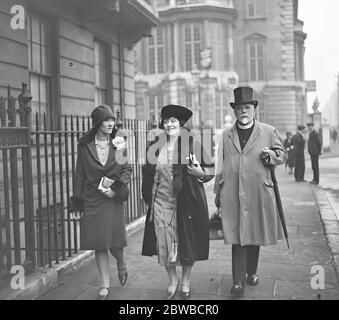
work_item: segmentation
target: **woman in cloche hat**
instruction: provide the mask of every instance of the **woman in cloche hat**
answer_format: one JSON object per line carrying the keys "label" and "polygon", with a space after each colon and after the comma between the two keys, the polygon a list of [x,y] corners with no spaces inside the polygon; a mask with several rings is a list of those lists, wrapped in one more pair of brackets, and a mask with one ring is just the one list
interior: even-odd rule
{"label": "woman in cloche hat", "polygon": [[121,285],[125,285],[128,275],[124,255],[124,247],[127,246],[123,202],[127,200],[129,192],[127,185],[130,181],[132,169],[129,163],[116,160],[126,153],[125,141],[124,137],[120,136],[115,125],[115,117],[109,105],[98,105],[91,114],[92,122],[92,129],[79,140],[73,195],[70,200],[70,212],[81,212],[80,249],[85,250],[95,250],[95,257],[100,277],[101,287],[98,297],[99,301],[107,299],[110,291],[109,276],[109,267],[108,250],[114,256],[117,262],[118,276]]}
{"label": "woman in cloche hat", "polygon": [[196,141],[188,128],[183,127],[192,115],[191,111],[183,106],[173,105],[168,105],[162,108],[160,128],[164,130],[158,135],[156,139],[150,146],[147,153],[147,162],[143,169],[142,194],[144,199],[148,206],[142,250],[142,254],[147,256],[158,255],[158,261],[160,265],[165,267],[170,280],[167,292],[166,299],[172,299],[175,295],[180,283],[175,267],[182,265],[181,294],[182,298],[187,299],[191,296],[190,277],[192,267],[195,261],[208,259],[209,245],[209,231],[208,227],[209,217],[205,191],[202,183],[211,180],[214,174],[214,164],[205,151],[203,160],[200,156],[202,149],[201,144]]}

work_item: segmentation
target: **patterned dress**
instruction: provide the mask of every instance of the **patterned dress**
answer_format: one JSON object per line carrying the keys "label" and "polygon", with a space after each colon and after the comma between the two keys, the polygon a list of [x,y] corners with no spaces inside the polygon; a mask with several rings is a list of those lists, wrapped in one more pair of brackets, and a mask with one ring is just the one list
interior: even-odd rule
{"label": "patterned dress", "polygon": [[153,207],[153,211],[155,230],[157,241],[158,261],[161,266],[168,266],[166,267],[181,265],[178,252],[178,242],[177,225],[176,210],[177,212],[176,198],[173,191],[173,179],[172,164],[173,152],[169,151],[166,145],[160,152],[158,159],[154,181],[155,193]]}

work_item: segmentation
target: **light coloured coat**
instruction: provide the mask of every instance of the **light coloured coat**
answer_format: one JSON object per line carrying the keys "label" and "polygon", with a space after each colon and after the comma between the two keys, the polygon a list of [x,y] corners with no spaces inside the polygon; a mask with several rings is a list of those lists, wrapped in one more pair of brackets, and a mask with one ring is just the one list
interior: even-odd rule
{"label": "light coloured coat", "polygon": [[222,219],[224,234],[224,240],[226,244],[254,245],[270,245],[275,244],[283,237],[282,228],[277,209],[273,185],[269,168],[264,165],[260,158],[261,151],[265,147],[275,150],[275,155],[271,156],[270,163],[275,166],[284,163],[287,158],[286,152],[280,140],[277,130],[269,125],[255,121],[253,131],[245,147],[241,150],[238,134],[235,125],[225,130],[222,135],[219,146],[218,153],[218,163],[215,189],[220,197],[220,202],[222,213]]}

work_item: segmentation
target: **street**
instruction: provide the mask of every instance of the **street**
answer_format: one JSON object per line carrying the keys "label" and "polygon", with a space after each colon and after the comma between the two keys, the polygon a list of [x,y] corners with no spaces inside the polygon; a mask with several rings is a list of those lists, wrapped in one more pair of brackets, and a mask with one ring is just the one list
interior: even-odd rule
{"label": "street", "polygon": [[[317,192],[325,192],[329,201],[338,215],[339,189],[339,171],[338,164],[339,158],[321,158],[320,163],[320,186],[313,186],[308,183],[295,183],[293,178],[283,166],[279,167],[277,173],[289,234],[291,249],[288,250],[285,241],[281,241],[277,246],[263,247],[261,251],[258,273],[260,280],[259,285],[255,287],[246,286],[245,295],[242,299],[276,300],[295,299],[312,299],[335,300],[339,299],[339,291],[338,280],[322,222],[318,210],[318,205],[315,200]],[[110,300],[164,300],[168,283],[168,279],[164,269],[158,266],[156,257],[151,258],[141,256],[143,229],[129,237],[126,254],[129,277],[125,287],[121,287],[118,281],[115,263],[111,257],[110,264],[110,273],[111,289]],[[192,300],[225,300],[236,299],[229,292],[232,285],[231,264],[231,246],[225,246],[222,240],[216,241],[210,240],[209,261],[198,262],[194,265],[191,278]],[[60,282],[58,287],[41,296],[40,300],[95,300],[99,289],[98,276],[94,260],[90,264],[67,276]],[[211,215],[214,209],[213,184],[209,184],[206,190]],[[321,278],[319,283],[314,277],[321,274],[324,270],[324,288],[317,289],[314,285],[318,283],[321,288]],[[307,160],[305,180],[311,181],[312,177],[309,160]],[[338,226],[338,221],[331,221],[331,226]],[[174,300],[181,300],[179,290]],[[179,277],[181,272],[179,267]]]}

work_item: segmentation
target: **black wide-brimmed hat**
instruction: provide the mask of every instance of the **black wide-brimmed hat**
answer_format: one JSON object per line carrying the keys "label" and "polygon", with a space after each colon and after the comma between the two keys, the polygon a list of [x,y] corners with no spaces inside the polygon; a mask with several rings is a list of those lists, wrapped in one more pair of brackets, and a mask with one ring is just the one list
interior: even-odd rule
{"label": "black wide-brimmed hat", "polygon": [[258,106],[258,100],[254,100],[253,97],[253,89],[249,87],[239,87],[235,89],[234,90],[234,94],[235,100],[232,104],[231,102],[230,104],[233,109],[236,105],[245,104],[253,104],[255,108]]}
{"label": "black wide-brimmed hat", "polygon": [[168,119],[172,117],[176,118],[177,119],[181,122],[181,121],[185,123],[190,119],[193,114],[191,110],[190,110],[185,107],[179,105],[175,105],[171,104],[172,105],[167,105],[162,108],[161,113],[161,121],[160,125],[162,128],[164,119]]}

